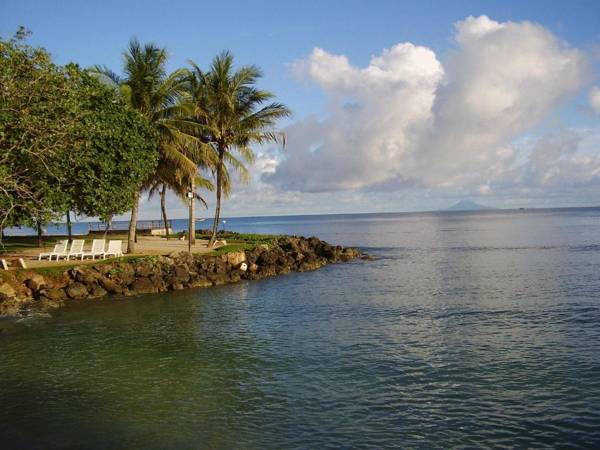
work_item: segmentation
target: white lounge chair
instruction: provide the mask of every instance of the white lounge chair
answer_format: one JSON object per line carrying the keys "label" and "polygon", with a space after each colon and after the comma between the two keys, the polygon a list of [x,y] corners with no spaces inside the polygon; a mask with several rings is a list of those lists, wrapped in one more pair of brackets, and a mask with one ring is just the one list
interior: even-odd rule
{"label": "white lounge chair", "polygon": [[65,256],[67,253],[68,241],[66,240],[57,242],[52,252],[43,252],[38,255],[38,261],[46,257],[50,260],[52,260],[52,257],[56,256],[57,261],[60,256]]}
{"label": "white lounge chair", "polygon": [[108,247],[107,251],[104,253],[103,258],[106,259],[106,257],[111,255],[115,257],[121,257],[123,256],[122,249],[122,241],[120,240],[109,240]]}
{"label": "white lounge chair", "polygon": [[90,256],[91,256],[93,260],[97,256],[104,256],[105,252],[105,239],[94,239],[92,243],[92,247],[90,252],[83,252],[81,256],[82,261],[85,257]]}
{"label": "white lounge chair", "polygon": [[71,256],[72,257],[82,257],[84,252],[83,251],[85,241],[83,240],[73,240],[70,248],[67,255],[66,254],[66,259],[69,260]]}

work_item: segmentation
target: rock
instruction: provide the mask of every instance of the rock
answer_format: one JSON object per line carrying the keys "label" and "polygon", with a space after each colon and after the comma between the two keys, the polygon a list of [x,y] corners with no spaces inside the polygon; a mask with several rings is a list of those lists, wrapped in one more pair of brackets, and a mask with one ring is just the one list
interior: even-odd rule
{"label": "rock", "polygon": [[208,278],[212,283],[212,284],[216,286],[225,284],[227,281],[227,279],[225,275],[221,273],[216,273],[214,274],[210,274]]}
{"label": "rock", "polygon": [[357,258],[359,256],[359,252],[355,249],[351,248],[348,248],[344,249],[339,258],[343,260],[341,261],[349,261],[349,260]]}
{"label": "rock", "polygon": [[153,293],[157,291],[152,282],[149,278],[143,277],[139,277],[141,278],[136,278],[134,282],[130,286],[130,290],[137,294]]}
{"label": "rock", "polygon": [[122,293],[123,289],[115,280],[107,278],[108,277],[102,277],[98,279],[98,281],[101,287],[109,293],[114,294],[118,294]]}
{"label": "rock", "polygon": [[164,279],[160,275],[156,274],[155,274],[150,277],[150,280],[152,283],[157,292],[162,292],[167,290]]}
{"label": "rock", "polygon": [[180,266],[175,266],[173,272],[173,280],[178,283],[186,283],[189,281],[190,277],[190,272],[187,266],[185,265],[178,265]]}
{"label": "rock", "polygon": [[60,301],[65,299],[67,297],[64,291],[65,290],[53,288],[55,289],[44,289],[40,291],[40,296],[53,301]]}
{"label": "rock", "polygon": [[214,268],[214,272],[218,274],[224,274],[228,271],[227,262],[222,260],[223,259],[216,259],[215,262]]}
{"label": "rock", "polygon": [[79,300],[86,298],[88,296],[88,292],[87,287],[83,284],[79,282],[74,282],[68,286],[66,290],[67,295],[72,299]]}
{"label": "rock", "polygon": [[23,299],[33,299],[33,291],[24,284],[20,284],[15,287],[16,293],[16,298]]}
{"label": "rock", "polygon": [[29,302],[22,299],[12,298],[5,298],[4,300],[0,299],[0,316],[6,315],[7,316],[16,316],[20,314],[29,307]]}
{"label": "rock", "polygon": [[28,288],[29,288],[34,292],[38,292],[45,287],[47,283],[45,279],[41,274],[37,273],[32,273],[32,274],[29,279],[26,280],[26,284]]}
{"label": "rock", "polygon": [[129,285],[133,283],[135,279],[135,274],[134,270],[131,265],[125,264],[127,263],[122,263],[115,267],[109,274],[111,279],[114,279],[120,286],[124,287]]}
{"label": "rock", "polygon": [[41,295],[40,297],[41,309],[43,311],[47,311],[52,309],[56,309],[64,305],[64,301],[60,300],[51,299],[45,296]]}
{"label": "rock", "polygon": [[107,291],[100,286],[98,285],[96,285],[91,292],[89,296],[91,297],[89,298],[97,298],[104,297],[106,294],[107,296]]}
{"label": "rock", "polygon": [[86,267],[75,267],[70,272],[72,278],[88,286],[88,287],[92,287],[97,284],[97,280],[101,275],[92,268]]}
{"label": "rock", "polygon": [[204,277],[196,279],[195,280],[191,281],[189,286],[192,288],[204,288],[212,286],[213,284],[208,278]]}
{"label": "rock", "polygon": [[135,273],[136,277],[149,277],[153,272],[153,267],[151,263],[147,262],[145,262],[138,264],[135,268]]}
{"label": "rock", "polygon": [[253,273],[257,272],[258,268],[258,265],[255,263],[251,263],[248,268],[249,271]]}
{"label": "rock", "polygon": [[242,263],[246,262],[246,253],[242,251],[238,251],[240,252],[233,252],[225,254],[226,260],[228,263],[234,267],[239,267]]}
{"label": "rock", "polygon": [[0,300],[2,300],[11,299],[16,297],[16,291],[12,285],[7,282],[0,284]]}

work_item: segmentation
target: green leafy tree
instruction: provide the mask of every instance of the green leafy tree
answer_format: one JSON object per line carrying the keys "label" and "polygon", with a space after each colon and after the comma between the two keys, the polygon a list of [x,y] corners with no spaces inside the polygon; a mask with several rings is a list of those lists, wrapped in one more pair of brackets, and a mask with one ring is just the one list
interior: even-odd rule
{"label": "green leafy tree", "polygon": [[35,225],[41,231],[42,224],[61,216],[56,211],[64,211],[65,197],[62,192],[55,190],[55,186],[60,177],[60,167],[56,164],[72,145],[78,124],[77,112],[79,99],[64,71],[53,63],[45,50],[28,46],[22,40],[29,34],[21,28],[13,39],[6,41],[0,40],[0,175],[0,227],[24,224]]}
{"label": "green leafy tree", "polygon": [[198,65],[192,63],[191,93],[194,104],[194,118],[199,125],[198,130],[200,139],[211,146],[212,154],[209,162],[215,175],[216,200],[215,213],[209,246],[213,246],[216,238],[220,217],[222,197],[229,194],[231,187],[230,167],[239,172],[244,180],[249,176],[245,164],[253,162],[254,156],[251,146],[271,142],[284,141],[284,136],[275,127],[278,120],[290,115],[290,110],[282,104],[272,101],[275,96],[270,92],[256,88],[256,82],[263,75],[256,66],[244,66],[235,71],[232,53],[224,52],[214,58],[209,72],[203,72]]}
{"label": "green leafy tree", "polygon": [[43,225],[73,211],[90,216],[111,217],[132,208],[133,194],[155,169],[158,157],[156,133],[145,118],[127,106],[115,92],[72,64],[66,67],[56,66],[44,50],[25,45],[20,38],[0,42],[0,175],[0,226],[27,224],[37,227],[40,238]]}
{"label": "green leafy tree", "polygon": [[106,221],[115,215],[124,213],[132,208],[134,195],[154,171],[158,162],[157,136],[152,126],[142,115],[128,107],[114,91],[86,73],[73,66],[68,68],[70,81],[77,85],[81,106],[76,151],[70,152],[68,158],[64,159],[65,168],[63,184],[67,191],[71,206],[77,213],[92,217],[97,216]]}

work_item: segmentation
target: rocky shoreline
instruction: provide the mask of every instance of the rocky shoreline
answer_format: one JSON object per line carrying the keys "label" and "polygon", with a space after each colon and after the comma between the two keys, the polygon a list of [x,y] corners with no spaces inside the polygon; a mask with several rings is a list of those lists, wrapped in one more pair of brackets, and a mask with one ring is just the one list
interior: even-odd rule
{"label": "rocky shoreline", "polygon": [[0,279],[0,316],[17,316],[39,311],[44,312],[81,301],[109,297],[115,298],[191,288],[201,288],[238,282],[242,280],[256,280],[290,272],[315,270],[327,264],[352,260],[362,256],[357,249],[334,246],[315,237],[282,237],[269,244],[262,244],[248,250],[225,253],[221,255],[192,255],[181,253],[168,256],[148,256],[117,259],[96,264],[75,266],[62,270],[21,270],[3,273]]}

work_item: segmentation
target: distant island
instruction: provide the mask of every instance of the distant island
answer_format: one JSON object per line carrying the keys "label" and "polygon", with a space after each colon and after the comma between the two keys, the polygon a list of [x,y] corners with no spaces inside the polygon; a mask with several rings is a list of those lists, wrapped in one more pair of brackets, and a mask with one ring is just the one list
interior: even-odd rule
{"label": "distant island", "polygon": [[471,200],[465,199],[459,201],[455,204],[447,209],[447,211],[472,211],[489,210],[496,209],[494,208],[479,204]]}

